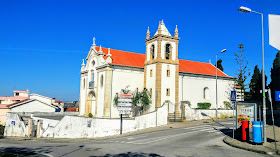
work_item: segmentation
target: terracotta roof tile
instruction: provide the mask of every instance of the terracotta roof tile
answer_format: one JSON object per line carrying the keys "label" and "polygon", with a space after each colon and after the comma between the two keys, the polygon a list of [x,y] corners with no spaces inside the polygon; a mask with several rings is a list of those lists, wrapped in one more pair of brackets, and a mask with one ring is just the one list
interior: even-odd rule
{"label": "terracotta roof tile", "polygon": [[[110,49],[110,54],[112,54],[111,59],[112,57],[112,64],[128,66],[139,67],[143,68],[144,66],[145,56],[146,55],[142,54],[131,52],[119,50],[114,49]],[[102,50],[107,56],[108,52],[108,48],[103,48],[102,46]],[[99,47],[96,47],[96,50],[99,51]],[[107,58],[106,56],[105,58]]]}
{"label": "terracotta roof tile", "polygon": [[[216,77],[216,67],[213,65],[209,63],[199,62],[196,61],[182,60],[180,58],[179,63],[180,63],[179,67],[179,71],[182,72],[198,74],[211,75],[215,75]],[[230,77],[218,69],[217,72],[217,76],[228,77]]]}
{"label": "terracotta roof tile", "polygon": [[80,107],[69,107],[64,111],[67,112],[78,112],[78,108]]}
{"label": "terracotta roof tile", "polygon": [[[112,57],[112,64],[119,65],[137,67],[144,68],[145,54],[141,54],[132,52],[125,51],[113,49],[110,49],[110,53],[112,54],[111,59]],[[180,62],[179,68],[179,72],[192,73],[196,74],[209,75],[216,75],[216,70],[215,66],[209,63],[208,63],[193,61],[179,59],[179,64]],[[226,77],[230,77],[218,69],[217,74],[219,76]],[[108,48],[103,48],[102,46],[102,50],[107,56],[108,52]],[[96,49],[98,52],[100,48],[96,46]],[[104,60],[108,57],[104,56]]]}

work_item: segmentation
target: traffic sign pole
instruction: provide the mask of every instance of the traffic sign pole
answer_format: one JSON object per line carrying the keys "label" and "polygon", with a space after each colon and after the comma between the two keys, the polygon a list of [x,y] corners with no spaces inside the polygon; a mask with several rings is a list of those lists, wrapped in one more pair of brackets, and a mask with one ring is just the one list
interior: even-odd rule
{"label": "traffic sign pole", "polygon": [[120,122],[120,134],[122,134],[122,122],[123,118],[122,120],[122,115],[121,113]]}
{"label": "traffic sign pole", "polygon": [[235,130],[234,123],[235,122],[234,119],[235,119],[234,114],[235,109],[236,105],[236,91],[231,91],[231,97],[230,95],[231,100],[233,103],[233,140],[234,138],[234,134]]}

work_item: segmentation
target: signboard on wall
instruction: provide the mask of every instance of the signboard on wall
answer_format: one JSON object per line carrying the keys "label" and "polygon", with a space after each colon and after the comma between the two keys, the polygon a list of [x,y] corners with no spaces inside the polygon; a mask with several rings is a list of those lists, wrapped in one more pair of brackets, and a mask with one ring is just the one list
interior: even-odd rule
{"label": "signboard on wall", "polygon": [[236,119],[237,125],[236,123],[236,128],[239,128],[242,124],[243,119],[245,121],[250,121],[249,126],[250,130],[252,130],[252,121],[256,121],[257,119],[257,107],[255,103],[237,103],[236,106]]}

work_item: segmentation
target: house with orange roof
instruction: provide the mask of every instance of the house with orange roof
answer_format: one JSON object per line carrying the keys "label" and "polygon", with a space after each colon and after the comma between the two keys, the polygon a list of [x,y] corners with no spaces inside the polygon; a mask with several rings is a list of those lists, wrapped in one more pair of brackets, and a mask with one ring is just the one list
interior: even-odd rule
{"label": "house with orange roof", "polygon": [[[80,98],[79,115],[88,116],[90,112],[94,117],[101,117],[114,118],[119,117],[119,113],[114,103],[114,96],[123,89],[127,88],[131,91],[141,90],[146,89],[150,92],[152,101],[147,112],[152,112],[163,105],[167,100],[169,103],[169,113],[179,112],[180,108],[186,101],[190,102],[192,108],[196,108],[198,102],[208,102],[212,104],[210,108],[216,108],[216,67],[210,63],[178,59],[179,35],[177,25],[173,37],[166,27],[163,21],[161,21],[156,32],[153,36],[148,28],[145,41],[146,50],[145,54],[136,53],[132,52],[107,48],[100,46],[96,46],[95,42],[95,38],[87,56],[83,61],[81,69],[80,90]],[[230,91],[234,89],[234,78],[217,69],[218,101],[218,108],[224,108],[223,101],[230,101]]]}

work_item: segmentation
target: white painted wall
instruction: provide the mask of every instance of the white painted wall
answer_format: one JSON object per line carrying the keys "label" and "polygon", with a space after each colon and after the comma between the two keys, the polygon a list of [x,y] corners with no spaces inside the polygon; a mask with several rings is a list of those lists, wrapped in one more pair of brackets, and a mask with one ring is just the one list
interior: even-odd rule
{"label": "white painted wall", "polygon": [[[185,112],[186,120],[189,121],[194,120],[211,119],[215,119],[216,115],[216,110],[210,110],[194,109],[190,108],[187,104],[185,108]],[[232,110],[218,110],[218,118],[221,118],[222,116],[233,117],[233,111],[235,115],[235,109],[234,111]]]}
{"label": "white painted wall", "polygon": [[[179,102],[175,102],[175,73],[176,69],[175,65],[162,63],[162,68],[161,85],[161,91],[162,89],[161,98],[161,104],[162,104],[167,100],[171,101],[173,103],[177,103]],[[167,89],[168,87],[170,90],[170,96],[168,96],[166,95]],[[167,70],[169,66],[170,73],[170,77],[167,77]]]}
{"label": "white painted wall", "polygon": [[144,72],[142,71],[123,70],[119,69],[113,69],[112,84],[112,90],[111,109],[111,117],[114,118],[118,118],[119,116],[119,112],[115,106],[113,100],[116,93],[120,93],[121,89],[125,89],[129,84],[129,88],[128,89],[133,91],[133,92],[138,88],[139,91],[142,91],[144,87]]}
{"label": "white painted wall", "polygon": [[33,94],[35,93],[31,94],[30,95],[30,96],[31,101],[33,99],[38,100],[47,104],[52,104],[52,98],[47,97],[37,94]]}
{"label": "white painted wall", "polygon": [[47,105],[43,103],[36,100],[34,101],[32,101],[15,107],[11,108],[11,112],[55,112],[56,110],[55,108]]}
{"label": "white painted wall", "polygon": [[[152,89],[152,102],[150,107],[148,111],[149,112],[153,111],[155,110],[155,106],[156,90],[156,65],[154,64],[150,64],[152,65],[147,65],[146,76],[146,87],[149,92],[151,87]],[[152,70],[152,77],[150,77],[150,70]]]}
{"label": "white painted wall", "polygon": [[21,120],[17,114],[9,113],[6,114],[7,118],[5,126],[4,135],[5,136],[18,136],[23,137],[27,136],[28,126],[26,126],[22,120]]}
{"label": "white painted wall", "polygon": [[[188,76],[184,76],[184,78],[181,74],[179,77],[179,100],[182,101],[189,101],[191,102],[191,106],[192,108],[196,108],[197,107],[197,103],[202,102],[207,102],[211,103],[211,108],[216,108],[216,80],[213,78],[194,77]],[[233,89],[234,81],[230,80],[226,80],[218,79],[218,108],[224,108],[223,100],[224,101],[229,101],[230,103],[229,97],[230,99],[230,91]],[[203,92],[205,87],[208,87],[210,95],[209,94],[209,99],[204,99],[204,94]],[[182,81],[183,79],[183,83],[182,85]]]}
{"label": "white painted wall", "polygon": [[[42,137],[66,138],[88,138],[101,137],[119,134],[120,132],[120,119],[108,119],[92,118],[73,116],[65,116],[55,127],[54,129],[47,129],[43,134],[42,132]],[[159,126],[167,124],[168,106],[167,104],[159,108],[158,109],[157,113],[155,112],[139,116],[134,119],[123,119],[123,133],[139,130],[147,128]],[[44,124],[44,119],[43,122]]]}

